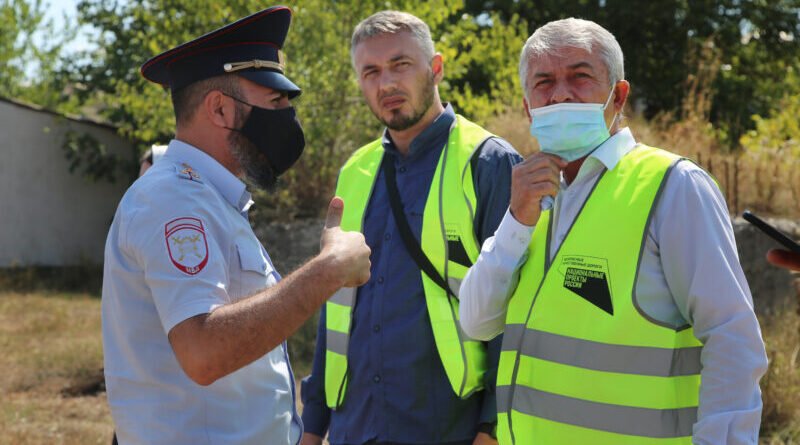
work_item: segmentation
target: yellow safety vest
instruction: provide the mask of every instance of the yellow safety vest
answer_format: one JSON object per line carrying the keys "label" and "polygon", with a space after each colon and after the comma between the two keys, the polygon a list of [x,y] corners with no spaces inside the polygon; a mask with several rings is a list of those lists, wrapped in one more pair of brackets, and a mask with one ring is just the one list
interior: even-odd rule
{"label": "yellow safety vest", "polygon": [[600,445],[653,444],[664,445],[691,444],[692,429],[697,417],[701,367],[700,356],[702,345],[695,337],[691,326],[675,329],[650,318],[639,308],[635,291],[639,267],[649,223],[670,170],[682,159],[665,151],[640,145],[621,159],[614,169],[603,173],[556,254],[550,263],[549,246],[552,217],[551,211],[543,212],[528,250],[528,259],[521,269],[519,284],[509,303],[497,384],[498,414],[498,437],[501,444],[531,445],[585,444]]}
{"label": "yellow safety vest", "polygon": [[[446,145],[442,151],[424,209],[421,239],[422,250],[456,295],[469,266],[458,263],[449,258],[448,243],[460,243],[473,264],[481,250],[473,228],[476,199],[470,163],[474,152],[493,134],[457,115]],[[455,394],[464,399],[483,387],[483,377],[487,367],[485,344],[465,336],[458,321],[458,301],[449,296],[424,273],[420,271],[429,316],[439,356]],[[352,315],[357,288],[345,288],[336,293],[326,304],[326,343],[325,388],[327,405],[335,410],[343,404],[348,378],[347,352],[349,347]],[[347,231],[363,231],[363,220],[384,153],[380,138],[356,151],[341,170],[336,192],[345,202],[341,228]]]}

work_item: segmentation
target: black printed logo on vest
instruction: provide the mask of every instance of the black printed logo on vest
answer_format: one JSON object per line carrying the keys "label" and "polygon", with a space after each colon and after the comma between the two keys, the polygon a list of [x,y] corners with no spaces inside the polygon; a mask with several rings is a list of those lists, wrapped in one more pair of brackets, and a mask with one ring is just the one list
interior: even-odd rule
{"label": "black printed logo on vest", "polygon": [[567,289],[611,315],[614,315],[609,282],[607,260],[601,258],[570,256],[563,259],[560,269],[564,276],[563,286]]}
{"label": "black printed logo on vest", "polygon": [[446,232],[448,255],[449,260],[468,268],[472,266],[472,262],[469,257],[461,241],[461,238],[457,226],[448,224],[446,227]]}

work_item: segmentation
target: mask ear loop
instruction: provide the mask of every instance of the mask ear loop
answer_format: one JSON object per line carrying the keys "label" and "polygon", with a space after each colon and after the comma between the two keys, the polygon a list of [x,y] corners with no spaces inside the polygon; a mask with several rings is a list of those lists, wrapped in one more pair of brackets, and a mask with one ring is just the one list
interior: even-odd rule
{"label": "mask ear loop", "polygon": [[612,87],[607,99],[604,104],[603,109],[603,110],[607,109],[608,106],[611,102],[611,100],[614,94],[615,86],[616,85],[612,86]]}
{"label": "mask ear loop", "polygon": [[[603,107],[603,110],[606,110],[608,106],[611,102],[611,100],[614,95],[615,88],[616,84],[612,86],[610,93]],[[617,119],[619,113],[615,113],[613,118],[611,122],[608,127],[609,129],[613,127]]]}

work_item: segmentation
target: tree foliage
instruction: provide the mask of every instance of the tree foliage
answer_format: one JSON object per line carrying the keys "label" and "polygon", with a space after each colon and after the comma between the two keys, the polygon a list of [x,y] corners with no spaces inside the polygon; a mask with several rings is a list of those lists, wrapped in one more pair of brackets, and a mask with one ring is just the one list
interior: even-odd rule
{"label": "tree foliage", "polygon": [[[800,158],[800,121],[798,117],[800,113],[800,92],[792,92],[784,95],[770,114],[764,117],[757,115],[753,116],[754,128],[741,137],[741,144],[746,150],[754,152],[775,152],[788,154],[796,158]],[[799,91],[800,75],[794,71],[790,71],[785,82],[791,86],[790,90]]]}
{"label": "tree foliage", "polygon": [[66,18],[64,27],[60,31],[60,39],[49,38],[56,33],[53,21],[45,19],[45,11],[48,5],[40,0],[0,0],[0,97],[16,98],[35,104],[67,111],[75,111],[76,102],[67,100],[61,93],[66,83],[60,72],[59,55],[65,43],[73,37],[75,31]]}
{"label": "tree foliage", "polygon": [[784,95],[783,79],[789,67],[797,68],[800,54],[800,0],[662,0],[655,2],[633,2],[622,0],[466,0],[467,9],[476,15],[488,10],[497,13],[507,22],[516,15],[527,21],[529,33],[549,21],[569,17],[578,17],[595,21],[611,31],[619,41],[626,59],[626,76],[632,83],[634,100],[644,105],[648,118],[663,112],[679,112],[688,91],[686,82],[707,61],[690,57],[695,48],[710,42],[718,49],[720,70],[711,85],[713,98],[710,114],[712,122],[729,134],[729,141],[735,143],[743,132],[752,126],[751,114],[767,114],[776,101]]}
{"label": "tree foliage", "polygon": [[[348,155],[361,145],[379,136],[380,125],[364,104],[352,71],[349,49],[352,30],[359,21],[374,12],[385,9],[407,10],[425,20],[431,28],[437,49],[445,56],[445,82],[441,89],[442,97],[456,106],[458,111],[474,118],[483,118],[504,109],[514,98],[518,82],[513,74],[516,55],[507,47],[521,44],[525,27],[514,18],[507,26],[499,20],[480,24],[464,10],[463,1],[435,0],[430,2],[357,0],[331,2],[327,0],[300,0],[293,5],[293,21],[285,47],[288,76],[304,90],[295,105],[306,133],[307,147],[299,165],[282,177],[282,185],[278,190],[258,196],[257,216],[270,218],[317,214],[330,197],[338,170]],[[92,86],[80,92],[82,100],[106,103],[102,115],[120,128],[120,133],[146,147],[153,143],[165,143],[173,136],[174,124],[168,93],[160,87],[146,82],[138,72],[138,67],[150,57],[264,7],[263,1],[234,0],[223,3],[210,0],[161,0],[117,2],[108,0],[84,0],[79,3],[80,21],[99,28],[96,53],[83,55],[90,63],[69,66],[75,82]]]}
{"label": "tree foliage", "polygon": [[[257,196],[257,217],[272,219],[315,214],[326,207],[340,165],[354,149],[379,135],[381,126],[365,106],[351,68],[349,44],[352,31],[357,22],[380,9],[397,9],[412,12],[430,25],[437,50],[445,57],[445,76],[439,92],[463,114],[484,124],[519,106],[521,95],[517,73],[519,52],[529,33],[548,21],[573,16],[594,20],[610,30],[620,42],[626,58],[626,75],[633,87],[632,102],[649,117],[665,113],[690,121],[712,122],[714,131],[731,145],[776,144],[783,138],[794,138],[792,118],[800,92],[800,82],[784,80],[800,70],[800,0],[668,0],[633,3],[621,0],[438,0],[423,2],[407,0],[300,0],[290,3],[295,13],[285,49],[288,56],[288,74],[305,92],[295,104],[307,135],[307,148],[298,166],[283,176],[280,189]],[[74,34],[74,29],[37,43],[31,36],[42,33],[53,35],[53,25],[44,19],[45,0],[0,0],[0,95],[17,97],[62,111],[87,110],[118,127],[121,135],[137,143],[139,150],[172,139],[174,123],[168,91],[143,79],[137,69],[150,57],[267,6],[261,1],[249,0],[81,0],[78,5],[78,22],[94,28],[92,49],[57,57],[61,48]],[[90,176],[101,166],[121,166],[80,135],[70,135],[64,146],[73,168]],[[38,78],[28,80],[29,64],[40,66]],[[773,111],[778,105],[789,111]]]}

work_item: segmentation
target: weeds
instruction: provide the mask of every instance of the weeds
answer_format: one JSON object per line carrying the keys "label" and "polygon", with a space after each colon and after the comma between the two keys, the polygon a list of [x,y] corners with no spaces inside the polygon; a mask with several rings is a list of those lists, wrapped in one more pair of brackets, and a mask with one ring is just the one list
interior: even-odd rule
{"label": "weeds", "polygon": [[[648,122],[637,114],[622,122],[630,126],[636,140],[645,144],[665,149],[690,158],[715,177],[726,198],[730,213],[738,214],[747,209],[766,215],[800,218],[800,160],[787,151],[771,150],[750,151],[729,149],[721,140],[722,136],[704,118],[696,116],[676,121],[672,115],[662,115]],[[527,117],[522,110],[510,110],[491,119],[487,124],[489,130],[505,138],[524,156],[539,150],[538,146],[529,133]]]}
{"label": "weeds", "polygon": [[800,443],[800,358],[800,317],[797,312],[787,311],[781,314],[762,318],[761,322],[769,361],[769,368],[761,382],[763,406],[761,434],[762,438],[761,443],[771,445]]}

